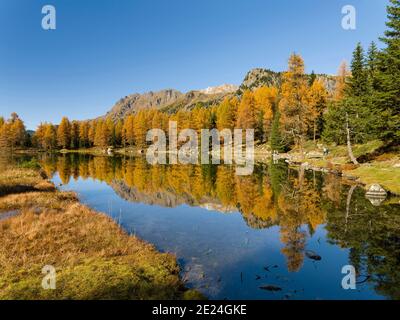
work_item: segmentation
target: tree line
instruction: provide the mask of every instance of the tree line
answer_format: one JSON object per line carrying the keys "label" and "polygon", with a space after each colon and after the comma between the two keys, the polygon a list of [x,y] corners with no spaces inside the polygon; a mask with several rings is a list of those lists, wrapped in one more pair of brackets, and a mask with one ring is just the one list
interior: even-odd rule
{"label": "tree line", "polygon": [[375,139],[381,139],[386,142],[398,144],[400,136],[400,0],[391,0],[391,4],[388,8],[388,28],[382,40],[386,47],[380,51],[375,43],[371,44],[366,54],[360,43],[355,49],[349,71],[345,62],[340,66],[334,92],[328,92],[322,77],[318,77],[313,73],[309,77],[305,72],[305,65],[301,56],[295,53],[290,56],[287,71],[283,73],[281,88],[263,86],[252,91],[246,90],[242,94],[227,98],[219,104],[207,107],[199,103],[192,110],[180,110],[172,115],[158,110],[141,110],[115,122],[110,118],[101,118],[89,121],[71,121],[65,116],[58,125],[46,122],[40,124],[33,136],[27,135],[24,124],[15,113],[6,121],[0,117],[0,146],[14,147],[29,145],[46,150],[100,147],[127,147],[136,146],[142,148],[146,146],[146,134],[149,129],[158,128],[168,133],[168,121],[177,121],[179,130],[189,128],[197,130],[206,129],[254,129],[257,142],[261,143],[270,142],[273,150],[282,151],[295,147],[302,151],[305,140],[323,139],[325,142],[348,145],[350,158],[355,162],[351,149],[351,143],[363,143]]}

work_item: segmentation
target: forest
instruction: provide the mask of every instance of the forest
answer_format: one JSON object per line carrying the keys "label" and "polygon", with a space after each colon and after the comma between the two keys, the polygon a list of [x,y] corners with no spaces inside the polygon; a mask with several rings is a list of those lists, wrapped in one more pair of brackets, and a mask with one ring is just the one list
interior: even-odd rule
{"label": "forest", "polygon": [[24,123],[15,112],[8,120],[0,116],[0,148],[18,148],[31,147],[49,151],[98,147],[137,147],[142,148],[146,146],[146,134],[149,129],[157,128],[167,131],[169,120],[177,121],[179,130],[189,128],[197,130],[217,128],[218,130],[239,128],[243,129],[254,128],[257,144],[269,143],[271,150],[283,152],[297,147],[302,153],[304,143],[309,140],[348,146],[348,154],[352,162],[357,163],[351,148],[352,144],[360,144],[379,139],[389,146],[398,145],[400,140],[400,6],[399,0],[392,0],[388,10],[387,30],[381,40],[384,49],[380,49],[373,41],[366,51],[360,43],[355,48],[350,66],[343,62],[339,68],[334,92],[329,93],[323,81],[313,73],[308,77],[305,72],[305,64],[301,55],[294,53],[289,57],[287,70],[283,73],[283,81],[280,87],[260,87],[252,91],[246,90],[224,100],[219,104],[207,107],[199,104],[191,110],[180,110],[175,113],[168,113],[153,109],[142,110],[116,121],[106,117],[85,121],[70,120],[65,116],[58,125],[43,121],[33,134],[26,131]]}

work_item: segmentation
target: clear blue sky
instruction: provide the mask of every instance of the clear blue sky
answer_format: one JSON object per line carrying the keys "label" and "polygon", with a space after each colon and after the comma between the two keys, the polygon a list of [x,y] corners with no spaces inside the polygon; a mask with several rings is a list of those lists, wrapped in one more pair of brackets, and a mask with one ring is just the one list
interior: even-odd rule
{"label": "clear blue sky", "polygon": [[[120,98],[131,93],[172,88],[184,91],[227,83],[240,84],[247,71],[255,67],[264,67],[279,71],[285,69],[288,57],[294,50],[304,57],[308,71],[314,70],[319,73],[336,73],[338,66],[343,59],[349,60],[356,43],[360,41],[365,45],[379,37],[385,29],[387,0],[168,0],[45,0],[0,0],[0,115],[8,116],[13,110],[20,115],[29,129],[34,129],[39,122],[44,120],[58,123],[63,115],[79,120],[103,115]],[[348,3],[357,8],[357,31],[344,31],[341,26],[341,8]],[[41,28],[41,7],[46,4],[55,5],[57,12],[57,30],[46,31]]]}

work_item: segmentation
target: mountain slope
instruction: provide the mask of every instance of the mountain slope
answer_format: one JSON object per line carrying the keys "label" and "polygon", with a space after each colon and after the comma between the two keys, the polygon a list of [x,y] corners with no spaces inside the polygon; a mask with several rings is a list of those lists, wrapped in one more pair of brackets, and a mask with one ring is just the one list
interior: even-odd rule
{"label": "mountain slope", "polygon": [[[239,89],[239,93],[242,93],[243,91],[248,89],[253,90],[262,86],[273,86],[280,87],[282,83],[283,72],[275,72],[268,69],[256,68],[249,71],[245,77]],[[316,74],[316,78],[322,80],[329,93],[332,94],[335,88],[336,84],[336,80],[335,76],[328,75],[322,74]],[[305,76],[309,79],[310,74]]]}
{"label": "mountain slope", "polygon": [[[281,87],[283,73],[260,68],[249,70],[240,87],[234,85],[226,84],[219,86],[207,88],[203,90],[193,90],[185,93],[172,89],[168,89],[155,92],[151,91],[143,94],[133,94],[120,99],[104,117],[110,117],[115,121],[123,118],[140,110],[153,108],[171,114],[181,110],[192,110],[196,105],[209,106],[220,103],[224,98],[233,96],[236,94],[242,95],[243,91],[248,89],[253,90],[262,86],[274,86]],[[329,93],[332,94],[335,88],[336,81],[334,76],[320,74],[316,74],[317,79],[321,79],[324,83]],[[309,78],[310,74],[305,76]]]}
{"label": "mountain slope", "polygon": [[189,110],[194,108],[197,104],[201,104],[203,106],[207,106],[219,103],[227,96],[232,95],[237,89],[237,87],[232,85],[224,85],[219,87],[209,88],[199,91],[194,90],[187,93],[183,93],[179,91],[172,89],[163,90],[156,92],[151,91],[143,94],[133,94],[120,99],[104,117],[110,117],[114,120],[118,120],[143,109],[149,109],[153,108],[164,112],[171,113],[177,112],[179,110]]}

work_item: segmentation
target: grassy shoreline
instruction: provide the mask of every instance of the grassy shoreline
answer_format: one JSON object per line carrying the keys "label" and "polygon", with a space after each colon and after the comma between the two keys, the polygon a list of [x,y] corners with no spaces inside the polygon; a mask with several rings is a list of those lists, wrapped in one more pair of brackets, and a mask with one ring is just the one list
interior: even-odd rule
{"label": "grassy shoreline", "polygon": [[[305,157],[301,157],[299,150],[293,149],[282,157],[289,160],[290,165],[297,167],[305,164],[309,167],[315,170],[326,171],[336,173],[342,175],[346,178],[353,180],[368,187],[372,184],[378,183],[386,190],[395,195],[400,195],[400,153],[398,149],[394,152],[387,152],[373,157],[373,159],[356,166],[349,163],[346,146],[340,146],[328,145],[329,153],[326,157],[322,155],[322,144],[316,144],[311,141],[307,141],[304,147]],[[113,149],[113,154],[108,155],[105,148],[92,147],[94,148],[70,150],[60,150],[55,152],[60,153],[74,153],[87,154],[97,156],[125,155],[130,156],[143,156],[140,149],[134,147]],[[353,150],[354,154],[357,158],[372,155],[378,150],[383,147],[383,141],[375,140],[368,143],[360,145],[354,145]],[[261,144],[255,146],[254,154],[256,162],[267,163],[271,162],[271,147],[267,144]],[[31,149],[28,153],[32,153]]]}
{"label": "grassy shoreline", "polygon": [[[179,276],[180,269],[173,254],[157,252],[154,246],[124,232],[112,219],[81,204],[75,193],[58,191],[41,170],[33,169],[8,167],[0,173],[0,299],[158,299],[179,299],[202,298],[200,294],[193,290],[187,290]],[[54,266],[56,273],[56,290],[44,290],[41,284],[44,276],[41,269],[46,265]]]}
{"label": "grassy shoreline", "polygon": [[304,165],[312,169],[336,173],[361,184],[367,189],[373,184],[380,184],[385,190],[394,195],[400,196],[400,154],[397,149],[393,152],[383,152],[378,155],[374,155],[384,144],[380,141],[376,140],[365,144],[352,146],[354,154],[357,158],[361,158],[371,156],[371,160],[355,165],[351,163],[347,154],[347,150],[345,146],[328,146],[329,152],[328,156],[323,156],[321,146],[318,147],[310,141],[305,149],[306,155],[303,159],[297,149],[289,152],[289,158],[293,165],[299,166]]}

